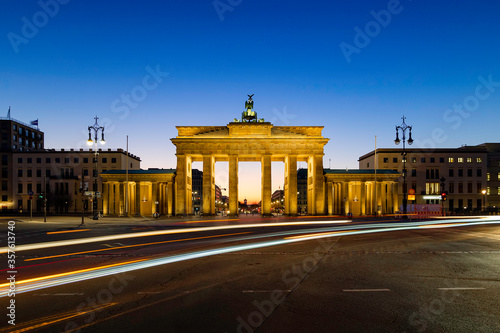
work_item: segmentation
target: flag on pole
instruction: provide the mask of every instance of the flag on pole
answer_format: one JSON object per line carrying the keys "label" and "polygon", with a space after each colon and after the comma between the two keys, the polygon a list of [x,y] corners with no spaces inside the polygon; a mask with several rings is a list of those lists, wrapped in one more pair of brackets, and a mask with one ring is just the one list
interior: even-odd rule
{"label": "flag on pole", "polygon": [[7,115],[7,118],[10,119],[11,118],[11,114],[10,105],[9,107]]}
{"label": "flag on pole", "polygon": [[30,122],[31,125],[38,126],[38,119],[35,120]]}

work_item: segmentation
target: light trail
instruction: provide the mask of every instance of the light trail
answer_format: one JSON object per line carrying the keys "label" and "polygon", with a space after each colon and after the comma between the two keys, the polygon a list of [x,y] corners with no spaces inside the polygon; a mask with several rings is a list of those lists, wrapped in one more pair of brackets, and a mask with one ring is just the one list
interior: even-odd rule
{"label": "light trail", "polygon": [[[220,248],[152,259],[144,259],[92,268],[78,271],[58,274],[16,282],[16,293],[22,293],[64,284],[117,274],[183,261],[228,253],[255,249],[265,247],[288,244],[316,239],[351,235],[375,233],[393,231],[412,230],[419,229],[422,225],[412,223],[411,225],[394,227],[390,228],[385,227],[376,229],[356,230],[332,233],[317,233],[306,235],[300,238],[286,238],[241,245],[237,245]],[[463,224],[453,223],[444,227],[459,227],[475,225],[500,224],[500,221],[483,221],[485,220]],[[0,285],[0,297],[4,297],[8,295],[9,289],[9,283]],[[428,225],[432,223],[426,222]]]}
{"label": "light trail", "polygon": [[[28,259],[24,259],[24,261],[31,261],[48,259],[75,255],[91,253],[116,250],[119,249],[135,247],[153,245],[169,243],[186,241],[204,239],[213,238],[238,235],[247,234],[251,232],[242,232],[240,233],[236,233],[219,235],[199,237],[182,239],[156,242],[136,244],[132,245],[123,246],[101,249],[91,250],[71,253],[55,255]],[[18,267],[21,268],[23,267]]]}
{"label": "light trail", "polygon": [[[297,222],[287,222],[255,224],[229,225],[191,228],[167,230],[160,230],[144,232],[113,235],[92,237],[77,239],[56,241],[22,245],[16,246],[16,252],[38,249],[49,248],[98,242],[139,237],[145,237],[161,235],[196,232],[209,231],[216,231],[232,229],[254,228],[258,228],[282,226],[307,225],[321,224],[344,223],[351,222],[346,220],[344,221],[337,221],[333,222],[329,221],[319,221]],[[7,253],[9,249],[8,247],[0,247],[0,253]]]}
{"label": "light trail", "polygon": [[76,229],[74,230],[57,231],[53,232],[47,232],[47,235],[52,234],[59,234],[66,233],[81,232],[91,230],[89,229]]}

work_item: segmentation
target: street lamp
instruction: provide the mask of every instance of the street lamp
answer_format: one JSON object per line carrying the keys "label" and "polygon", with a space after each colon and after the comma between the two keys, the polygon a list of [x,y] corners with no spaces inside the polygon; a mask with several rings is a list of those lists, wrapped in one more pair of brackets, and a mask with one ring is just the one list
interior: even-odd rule
{"label": "street lamp", "polygon": [[412,135],[411,137],[412,126],[408,126],[405,122],[406,117],[403,116],[402,119],[403,120],[402,124],[396,127],[396,135],[395,144],[398,145],[401,141],[399,138],[399,129],[402,132],[403,150],[401,154],[404,157],[402,158],[403,164],[403,214],[402,218],[405,219],[407,218],[407,194],[406,171],[406,145],[405,147],[406,139],[406,131],[408,128],[409,132],[408,144],[411,145],[413,142]]}
{"label": "street lamp", "polygon": [[[87,141],[87,145],[91,147],[94,143],[94,156],[95,168],[94,187],[92,192],[93,204],[93,220],[98,220],[98,207],[97,196],[98,186],[97,182],[98,172],[98,153],[97,148],[98,136],[98,132],[101,131],[101,140],[99,140],[100,144],[105,145],[104,132],[104,126],[99,126],[98,122],[98,118],[96,115],[94,125],[88,127],[89,134],[89,138]],[[92,139],[91,130],[95,131],[94,132],[94,139]]]}

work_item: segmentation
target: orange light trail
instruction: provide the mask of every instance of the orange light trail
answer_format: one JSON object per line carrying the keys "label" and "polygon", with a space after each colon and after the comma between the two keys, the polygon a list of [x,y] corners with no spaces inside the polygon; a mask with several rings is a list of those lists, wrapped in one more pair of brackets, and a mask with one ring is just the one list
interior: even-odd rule
{"label": "orange light trail", "polygon": [[78,232],[87,231],[91,229],[77,229],[75,230],[71,230],[59,231],[51,232],[47,232],[47,234],[56,234],[69,233]]}
{"label": "orange light trail", "polygon": [[[126,262],[119,263],[102,266],[79,270],[56,274],[34,278],[18,281],[16,281],[16,285],[24,284],[32,282],[35,282],[48,279],[62,277],[70,275],[88,272],[113,267],[139,262],[147,260],[146,258],[144,259],[139,259]],[[11,283],[3,283],[5,284],[0,284],[0,288],[8,287]]]}

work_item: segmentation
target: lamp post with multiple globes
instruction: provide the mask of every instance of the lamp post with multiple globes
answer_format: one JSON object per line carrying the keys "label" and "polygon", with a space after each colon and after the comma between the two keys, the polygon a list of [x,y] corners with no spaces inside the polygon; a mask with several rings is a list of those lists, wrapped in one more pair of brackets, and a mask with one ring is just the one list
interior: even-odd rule
{"label": "lamp post with multiple globes", "polygon": [[[99,140],[100,144],[105,145],[104,132],[104,126],[99,126],[98,122],[98,118],[96,115],[94,125],[88,126],[89,136],[87,141],[87,145],[90,146],[94,145],[94,158],[95,168],[94,181],[94,185],[92,193],[93,202],[92,209],[93,220],[98,220],[99,217],[98,212],[98,204],[97,199],[98,185],[97,181],[98,173],[98,153],[97,148],[98,136],[98,132],[101,131],[101,140]],[[91,130],[95,131],[94,132],[94,137],[92,140]]]}
{"label": "lamp post with multiple globes", "polygon": [[399,131],[401,131],[402,135],[403,146],[403,150],[401,154],[402,155],[403,169],[403,213],[402,218],[405,219],[407,218],[407,191],[406,172],[407,174],[406,165],[406,130],[409,130],[409,134],[408,143],[410,146],[413,142],[412,135],[411,130],[412,132],[412,126],[408,126],[405,122],[406,117],[403,116],[402,119],[403,120],[402,124],[396,127],[396,135],[395,144],[398,145],[401,141],[399,138]]}

